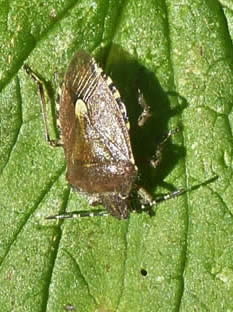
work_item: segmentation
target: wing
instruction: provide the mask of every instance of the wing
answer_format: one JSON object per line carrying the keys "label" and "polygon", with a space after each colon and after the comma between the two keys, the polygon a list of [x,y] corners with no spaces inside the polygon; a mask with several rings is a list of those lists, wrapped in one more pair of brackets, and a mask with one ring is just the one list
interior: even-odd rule
{"label": "wing", "polygon": [[134,164],[134,160],[131,147],[125,109],[120,99],[119,93],[113,85],[111,79],[104,74],[101,68],[99,68],[94,59],[83,51],[79,51],[73,58],[66,73],[61,95],[59,117],[61,125],[63,139],[68,171],[72,175],[78,175],[85,170],[85,179],[89,180],[87,176],[91,170],[93,179],[94,175],[93,172],[103,174],[103,170],[99,168],[104,168],[105,174],[115,176],[113,171],[118,171],[118,163],[121,170],[125,165],[126,171],[121,177],[128,174],[130,166],[133,171]]}

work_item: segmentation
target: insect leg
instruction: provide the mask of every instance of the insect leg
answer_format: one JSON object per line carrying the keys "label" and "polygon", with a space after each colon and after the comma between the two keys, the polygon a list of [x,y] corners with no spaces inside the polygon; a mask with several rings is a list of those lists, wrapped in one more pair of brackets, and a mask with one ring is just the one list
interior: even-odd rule
{"label": "insect leg", "polygon": [[175,129],[170,130],[160,143],[158,145],[156,149],[156,151],[154,155],[150,161],[150,163],[155,169],[160,164],[162,157],[162,152],[165,144],[170,137],[175,134],[179,132],[180,130],[179,128],[175,128]]}
{"label": "insect leg", "polygon": [[26,72],[36,83],[39,91],[41,102],[41,108],[44,122],[45,130],[45,134],[46,140],[50,146],[54,147],[61,146],[63,145],[61,140],[59,139],[51,139],[50,132],[49,134],[49,129],[48,116],[46,106],[47,106],[46,102],[46,89],[43,82],[38,76],[28,65],[24,65],[24,68]]}
{"label": "insect leg", "polygon": [[144,126],[144,125],[147,121],[152,115],[150,111],[150,107],[147,103],[142,92],[138,88],[138,102],[140,106],[141,106],[143,110],[138,119],[138,126],[140,127]]}

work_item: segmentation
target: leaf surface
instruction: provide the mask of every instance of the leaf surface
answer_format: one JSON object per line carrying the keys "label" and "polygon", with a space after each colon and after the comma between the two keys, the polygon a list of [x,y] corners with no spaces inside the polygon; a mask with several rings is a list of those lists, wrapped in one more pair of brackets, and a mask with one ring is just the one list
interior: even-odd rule
{"label": "leaf surface", "polygon": [[[232,62],[233,58],[232,39],[233,27],[232,2],[196,1],[105,1],[64,1],[51,0],[43,2],[23,0],[19,1],[1,1],[0,22],[0,43],[1,47],[0,72],[0,243],[0,310],[5,311],[93,311],[225,311],[233,309],[233,271],[232,262],[233,236],[232,130],[233,118],[232,109],[233,87]],[[46,143],[38,93],[34,83],[23,70],[23,63],[30,65],[46,83],[50,101],[54,105],[58,86],[72,56],[79,48],[90,52],[110,75],[121,93],[130,116],[132,142],[137,162],[149,154],[169,129],[180,127],[181,131],[164,147],[164,156],[160,167],[156,170],[142,166],[141,180],[154,195],[168,192],[181,187],[188,188],[203,182],[217,175],[218,179],[172,200],[163,202],[153,210],[157,213],[152,217],[145,213],[133,213],[128,220],[119,221],[111,217],[103,218],[88,218],[58,222],[48,221],[44,217],[64,211],[92,209],[81,195],[69,189],[65,177],[65,162],[62,148],[52,149]],[[137,99],[139,87],[152,110],[152,119],[141,129],[136,129],[136,120],[140,111]]]}

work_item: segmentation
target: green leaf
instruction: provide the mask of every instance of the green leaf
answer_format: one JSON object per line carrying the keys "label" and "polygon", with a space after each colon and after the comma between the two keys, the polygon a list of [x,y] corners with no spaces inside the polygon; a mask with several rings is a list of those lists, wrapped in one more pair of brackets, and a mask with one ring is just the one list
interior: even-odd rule
{"label": "green leaf", "polygon": [[[71,309],[78,311],[229,311],[233,310],[233,268],[232,261],[233,239],[233,215],[232,148],[233,57],[232,40],[233,28],[232,1],[224,2],[192,0],[180,1],[121,1],[107,0],[56,1],[2,1],[0,15],[0,44],[1,48],[0,71],[0,175],[0,311],[63,311]],[[165,149],[161,168],[155,171],[142,168],[142,182],[155,194],[165,193],[175,188],[188,187],[204,182],[217,175],[218,179],[172,200],[161,203],[152,217],[145,213],[133,213],[128,220],[120,221],[112,217],[94,218],[57,222],[44,218],[65,211],[92,209],[81,195],[69,189],[65,177],[65,162],[62,148],[52,149],[45,143],[39,96],[36,86],[23,69],[23,63],[30,65],[47,83],[52,104],[56,98],[56,89],[73,54],[81,48],[91,53],[110,74],[120,91],[132,118],[132,143],[136,152],[136,159],[149,154],[156,144],[169,129],[179,127],[183,130],[174,137]],[[138,87],[142,90],[152,110],[152,118],[144,128],[136,130],[136,119],[140,109],[136,100]],[[54,72],[58,78],[58,83],[54,78]]]}

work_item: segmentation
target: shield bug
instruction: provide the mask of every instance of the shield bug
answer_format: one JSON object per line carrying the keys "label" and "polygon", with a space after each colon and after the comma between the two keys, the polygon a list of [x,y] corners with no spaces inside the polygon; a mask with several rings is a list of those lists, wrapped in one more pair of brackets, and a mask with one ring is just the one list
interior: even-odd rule
{"label": "shield bug", "polygon": [[[103,215],[109,214],[119,219],[126,219],[132,210],[131,201],[133,192],[137,192],[142,201],[141,207],[150,206],[160,201],[177,196],[183,193],[183,188],[154,200],[143,188],[138,186],[136,182],[138,174],[138,169],[135,163],[130,141],[128,120],[126,110],[119,93],[112,81],[103,71],[89,54],[82,50],[74,55],[67,69],[62,86],[59,104],[59,121],[61,129],[61,140],[55,141],[50,139],[43,83],[29,67],[25,66],[26,70],[38,84],[41,97],[42,108],[45,124],[46,138],[50,145],[54,146],[63,145],[67,166],[66,179],[72,187],[87,197],[91,205],[102,204],[108,211],[100,213],[77,212],[47,217],[50,219]],[[141,127],[150,113],[148,107],[140,94],[143,109],[142,116],[138,122]],[[160,154],[163,144],[173,132],[171,131],[163,142],[159,145],[156,157]],[[157,166],[157,159],[151,163]]]}
{"label": "shield bug", "polygon": [[127,218],[129,213],[129,205],[128,207],[129,196],[137,175],[137,168],[135,164],[130,142],[127,117],[125,107],[121,101],[119,93],[112,83],[111,79],[104,74],[93,58],[83,51],[79,51],[73,58],[66,72],[61,95],[59,117],[61,128],[65,154],[67,165],[67,180],[75,189],[87,195],[92,202],[102,203],[108,210],[111,215],[120,218]]}

